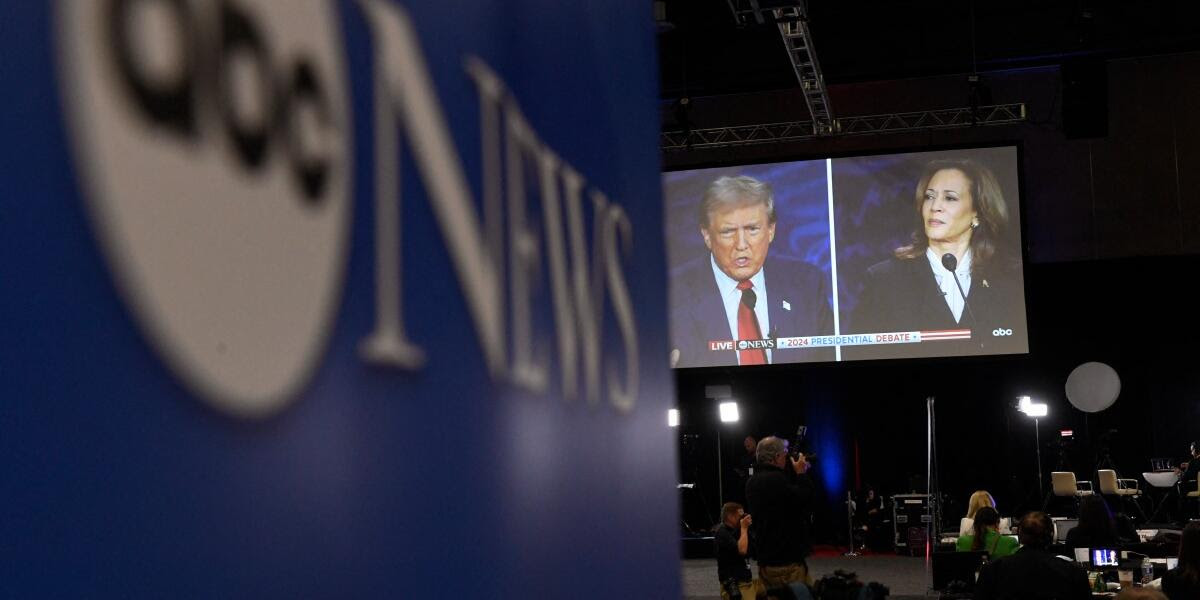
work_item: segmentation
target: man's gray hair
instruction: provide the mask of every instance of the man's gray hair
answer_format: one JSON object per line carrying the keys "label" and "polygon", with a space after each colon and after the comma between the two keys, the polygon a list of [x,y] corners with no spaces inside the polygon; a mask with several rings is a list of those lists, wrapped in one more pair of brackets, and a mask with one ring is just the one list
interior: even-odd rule
{"label": "man's gray hair", "polygon": [[711,183],[706,190],[700,204],[698,217],[701,228],[709,227],[712,213],[724,208],[748,204],[762,203],[766,206],[769,223],[776,223],[776,216],[772,190],[769,184],[748,176],[722,176]]}
{"label": "man's gray hair", "polygon": [[777,457],[785,454],[786,450],[784,442],[780,438],[773,436],[769,436],[759,441],[756,448],[756,462],[764,464],[770,464],[774,463]]}

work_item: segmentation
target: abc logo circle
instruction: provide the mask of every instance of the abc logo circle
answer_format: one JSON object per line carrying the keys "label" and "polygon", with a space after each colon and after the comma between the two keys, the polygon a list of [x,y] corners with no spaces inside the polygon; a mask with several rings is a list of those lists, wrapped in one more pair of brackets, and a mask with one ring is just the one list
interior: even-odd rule
{"label": "abc logo circle", "polygon": [[351,119],[338,17],[330,1],[319,0],[200,2],[189,0],[100,0],[59,3],[57,18],[62,94],[70,121],[73,152],[92,223],[124,300],[153,346],[191,390],[221,409],[236,415],[261,416],[278,410],[307,383],[324,349],[340,297],[348,248],[352,160]]}
{"label": "abc logo circle", "polygon": [[739,350],[743,350],[747,348],[749,344],[745,341],[739,341],[738,344],[738,348]]}
{"label": "abc logo circle", "polygon": [[992,335],[995,337],[1013,336],[1013,330],[1004,328],[997,328],[992,331]]}

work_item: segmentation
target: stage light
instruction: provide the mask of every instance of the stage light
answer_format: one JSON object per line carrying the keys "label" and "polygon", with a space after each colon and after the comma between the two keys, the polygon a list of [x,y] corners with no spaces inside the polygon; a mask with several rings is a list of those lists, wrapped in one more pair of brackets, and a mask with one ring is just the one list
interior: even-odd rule
{"label": "stage light", "polygon": [[679,426],[679,419],[680,415],[678,409],[669,409],[667,413],[667,422],[669,427],[674,428]]}
{"label": "stage light", "polygon": [[1019,397],[1018,411],[1023,413],[1029,417],[1038,418],[1047,416],[1048,412],[1048,405],[1044,403],[1034,403],[1028,395]]}
{"label": "stage light", "polygon": [[1030,402],[1024,407],[1018,409],[1027,416],[1031,416],[1035,419],[1041,418],[1046,415],[1050,414],[1050,407],[1046,404],[1038,402]]}
{"label": "stage light", "polygon": [[727,423],[739,421],[739,412],[737,403],[732,401],[720,403],[719,408],[720,420]]}

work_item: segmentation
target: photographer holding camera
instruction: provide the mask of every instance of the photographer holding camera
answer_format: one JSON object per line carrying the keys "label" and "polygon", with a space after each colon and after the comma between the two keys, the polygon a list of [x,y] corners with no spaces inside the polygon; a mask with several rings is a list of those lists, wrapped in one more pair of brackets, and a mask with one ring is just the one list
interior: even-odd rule
{"label": "photographer holding camera", "polygon": [[754,516],[754,529],[760,580],[768,588],[788,585],[794,582],[811,583],[805,559],[811,550],[810,533],[810,508],[814,492],[813,483],[806,474],[810,466],[803,453],[794,459],[789,457],[783,440],[773,436],[762,439],[757,445],[755,473],[746,484],[747,505]]}
{"label": "photographer holding camera", "polygon": [[718,527],[715,537],[718,565],[718,576],[721,587],[722,600],[753,600],[760,590],[760,583],[753,579],[747,561],[749,546],[749,529],[752,522],[751,515],[745,513],[741,504],[729,502],[722,506],[722,524]]}

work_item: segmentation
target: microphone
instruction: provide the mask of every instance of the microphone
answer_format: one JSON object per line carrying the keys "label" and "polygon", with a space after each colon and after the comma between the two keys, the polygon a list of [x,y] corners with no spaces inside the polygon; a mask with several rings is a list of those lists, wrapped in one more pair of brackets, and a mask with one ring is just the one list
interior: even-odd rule
{"label": "microphone", "polygon": [[979,345],[983,349],[983,332],[980,331],[978,322],[969,303],[955,272],[958,262],[955,256],[951,253],[946,253],[941,258],[942,266],[951,272],[951,277],[954,281],[964,303],[964,306],[972,322],[974,327],[973,331],[979,331],[980,340]]}
{"label": "microphone", "polygon": [[943,266],[948,270],[952,272],[956,269],[957,265],[957,260],[955,256],[951,253],[947,253],[942,256],[941,261]]}

